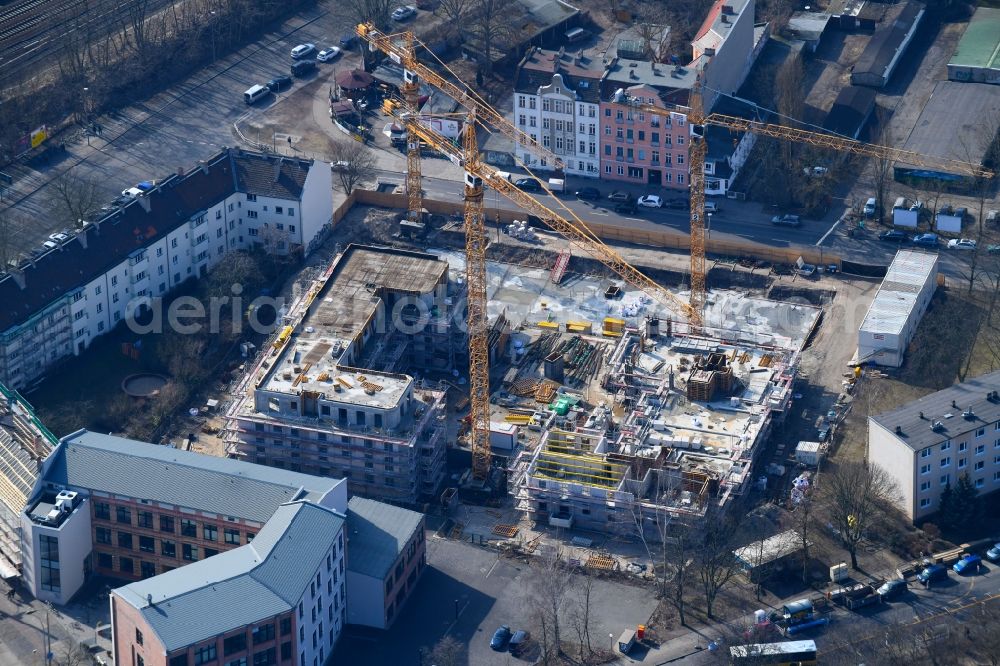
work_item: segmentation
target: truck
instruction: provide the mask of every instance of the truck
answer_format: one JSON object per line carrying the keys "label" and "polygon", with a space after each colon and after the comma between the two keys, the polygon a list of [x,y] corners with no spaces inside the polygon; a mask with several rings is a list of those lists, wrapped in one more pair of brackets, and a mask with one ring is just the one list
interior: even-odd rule
{"label": "truck", "polygon": [[558,178],[548,178],[548,187],[552,192],[559,193],[563,193],[565,190],[565,180]]}
{"label": "truck", "polygon": [[873,585],[860,583],[848,588],[844,599],[846,607],[851,610],[856,610],[871,605],[877,604],[881,602],[881,597]]}

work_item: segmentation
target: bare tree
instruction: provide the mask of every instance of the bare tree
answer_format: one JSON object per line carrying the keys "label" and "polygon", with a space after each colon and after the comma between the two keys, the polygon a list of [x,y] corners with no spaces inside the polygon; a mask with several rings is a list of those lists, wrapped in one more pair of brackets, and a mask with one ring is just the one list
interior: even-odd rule
{"label": "bare tree", "polygon": [[349,196],[359,183],[374,178],[376,170],[376,161],[372,152],[363,144],[357,141],[331,141],[331,161],[338,166],[336,174],[344,193]]}
{"label": "bare tree", "polygon": [[555,656],[562,654],[562,617],[570,598],[571,574],[566,568],[558,551],[543,559],[541,566],[535,572],[531,602],[542,634],[539,641],[542,652],[543,659],[548,660]]}
{"label": "bare tree", "polygon": [[579,661],[584,664],[593,654],[590,632],[591,626],[591,600],[594,581],[591,577],[587,576],[576,581],[574,586],[579,594],[571,616],[571,622],[578,639],[579,649]]}
{"label": "bare tree", "polygon": [[641,20],[635,22],[635,30],[641,41],[646,54],[653,62],[662,63],[667,62],[671,56],[670,49],[672,40],[669,13],[666,6],[661,4],[646,3],[641,10]]}
{"label": "bare tree", "polygon": [[[875,221],[880,224],[883,220],[885,209],[885,203],[890,195],[890,188],[892,181],[893,161],[889,156],[871,157],[872,180],[876,202]],[[890,145],[891,139],[889,128],[890,111],[880,107],[876,111],[877,130],[873,142],[879,145]]]}
{"label": "bare tree", "polygon": [[809,538],[814,520],[814,514],[813,499],[807,490],[792,508],[794,527],[799,536],[801,549],[802,579],[804,583],[808,582],[808,573],[810,557],[809,547],[810,543]]}
{"label": "bare tree", "polygon": [[894,480],[885,470],[875,464],[863,462],[841,462],[833,470],[825,473],[819,491],[823,500],[824,507],[832,522],[837,528],[846,551],[850,554],[852,568],[858,569],[857,550],[869,527],[884,517],[897,496],[897,488]]}
{"label": "bare tree", "polygon": [[514,39],[514,27],[511,6],[508,0],[473,0],[473,8],[467,30],[479,47],[480,64],[485,74],[491,74],[493,70],[494,52],[507,52]]}
{"label": "bare tree", "polygon": [[462,644],[452,636],[446,635],[439,640],[424,656],[423,663],[427,666],[459,666],[463,663],[463,653],[464,649]]}
{"label": "bare tree", "polygon": [[0,272],[5,271],[8,267],[10,261],[16,257],[16,253],[14,247],[15,236],[13,226],[12,216],[9,209],[0,210]]}
{"label": "bare tree", "polygon": [[84,666],[92,662],[90,656],[75,640],[69,639],[62,643],[61,647],[54,659],[55,666]]}
{"label": "bare tree", "polygon": [[79,229],[88,215],[99,209],[102,203],[107,199],[106,194],[98,181],[88,176],[79,176],[69,171],[52,182],[53,190],[65,223]]}
{"label": "bare tree", "polygon": [[720,591],[731,582],[741,569],[733,551],[733,543],[732,536],[735,531],[735,526],[720,519],[708,521],[701,541],[699,545],[695,568],[697,577],[701,584],[705,599],[707,616],[714,619],[713,606]]}
{"label": "bare tree", "polygon": [[450,26],[456,30],[462,30],[462,23],[466,20],[476,4],[477,0],[441,0],[434,12],[447,20]]}

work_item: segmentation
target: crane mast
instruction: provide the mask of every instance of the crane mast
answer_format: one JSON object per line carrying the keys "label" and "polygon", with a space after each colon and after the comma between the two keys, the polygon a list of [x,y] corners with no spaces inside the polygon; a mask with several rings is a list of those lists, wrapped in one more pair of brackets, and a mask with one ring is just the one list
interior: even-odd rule
{"label": "crane mast", "polygon": [[467,298],[467,322],[469,341],[470,439],[473,477],[478,480],[488,480],[491,461],[490,439],[488,322],[487,317],[487,279],[485,254],[487,241],[484,223],[484,195],[483,180],[479,173],[479,154],[477,142],[474,112],[464,126],[463,141],[465,206],[464,210]]}
{"label": "crane mast", "polygon": [[[408,208],[408,219],[412,222],[421,222],[422,200],[421,171],[420,162],[421,154],[419,137],[408,131],[407,140],[407,160],[406,189]],[[405,67],[402,92],[408,111],[415,114],[419,111],[419,82],[417,73]],[[406,42],[406,50],[413,51],[413,33],[405,33],[403,37]]]}
{"label": "crane mast", "polygon": [[[690,192],[690,274],[691,283],[690,306],[696,314],[694,324],[699,326],[703,316],[706,297],[705,238],[704,206],[705,200],[704,166],[707,149],[704,134],[702,100],[699,76],[694,85],[690,96],[691,109],[687,123],[691,129],[689,153],[690,172],[689,176]],[[702,133],[699,137],[699,127]]]}

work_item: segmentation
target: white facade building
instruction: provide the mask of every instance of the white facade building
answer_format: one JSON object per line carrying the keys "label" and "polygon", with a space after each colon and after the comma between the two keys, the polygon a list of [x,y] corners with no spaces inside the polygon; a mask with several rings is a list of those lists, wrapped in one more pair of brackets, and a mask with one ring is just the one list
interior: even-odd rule
{"label": "white facade building", "polygon": [[[562,157],[567,175],[599,177],[599,139],[598,135],[601,68],[595,67],[589,58],[567,54],[562,50],[557,52],[532,49],[520,63],[515,81],[514,110],[514,121],[518,128],[536,140],[545,148]],[[531,169],[553,170],[554,166],[523,147],[518,147],[516,157]]]}
{"label": "white facade building", "polygon": [[861,363],[868,362],[890,367],[898,367],[902,365],[906,349],[936,289],[938,258],[936,254],[910,250],[900,250],[892,262],[859,330],[857,361]]}
{"label": "white facade building", "polygon": [[975,488],[983,495],[1000,489],[1000,370],[953,386],[926,396],[889,412],[869,418],[868,448],[870,461],[887,471],[897,485],[900,509],[914,522],[921,520],[940,510],[940,497],[945,488],[956,483],[960,477],[967,474]]}
{"label": "white facade building", "polygon": [[285,158],[236,150],[225,150],[185,175],[173,175],[120,209],[86,225],[70,240],[0,277],[0,353],[0,381],[13,388],[21,388],[44,376],[50,366],[65,357],[82,353],[95,338],[113,329],[134,309],[164,295],[189,278],[201,278],[229,251],[261,246],[274,253],[308,252],[332,217],[331,172],[327,163]]}

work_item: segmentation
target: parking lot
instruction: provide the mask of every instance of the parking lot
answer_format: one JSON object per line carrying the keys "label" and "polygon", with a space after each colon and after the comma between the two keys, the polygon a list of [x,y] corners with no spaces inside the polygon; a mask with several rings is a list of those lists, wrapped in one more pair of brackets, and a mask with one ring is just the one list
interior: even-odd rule
{"label": "parking lot", "polygon": [[[392,640],[386,640],[383,632],[368,632],[349,629],[342,639],[334,655],[335,663],[382,665],[420,664],[420,648],[433,646],[446,633],[467,647],[467,663],[477,665],[526,663],[505,652],[493,652],[489,646],[490,639],[499,625],[508,624],[512,630],[525,629],[537,636],[537,629],[532,622],[532,582],[536,575],[530,566],[520,561],[497,557],[495,551],[431,536],[426,543],[429,568],[391,630]],[[612,634],[615,638],[626,628],[647,622],[657,603],[651,590],[597,578],[592,592],[591,631],[594,646],[610,647]],[[574,633],[567,624],[563,629],[567,639]]]}

